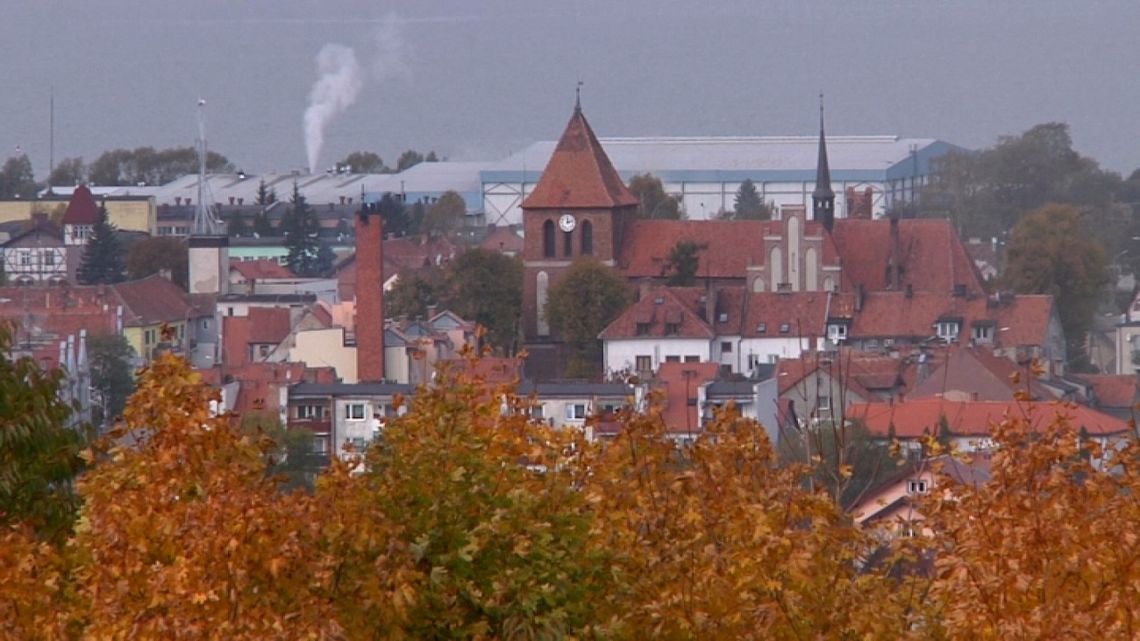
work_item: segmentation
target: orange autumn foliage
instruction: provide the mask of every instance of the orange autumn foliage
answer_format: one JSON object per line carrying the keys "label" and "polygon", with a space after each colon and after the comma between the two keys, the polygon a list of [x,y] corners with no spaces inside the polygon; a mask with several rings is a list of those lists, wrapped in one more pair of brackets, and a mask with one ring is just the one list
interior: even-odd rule
{"label": "orange autumn foliage", "polygon": [[1064,424],[1034,435],[1015,417],[996,427],[991,483],[977,488],[947,484],[918,504],[931,536],[895,542],[884,551],[874,533],[858,529],[825,492],[811,489],[809,468],[779,465],[762,427],[729,411],[720,414],[692,447],[680,452],[668,438],[657,411],[622,414],[623,430],[609,443],[588,443],[577,430],[559,430],[529,419],[528,402],[463,373],[442,374],[437,385],[419,390],[407,415],[389,422],[380,440],[354,461],[336,463],[318,479],[315,493],[281,492],[265,472],[260,445],[208,410],[213,395],[178,357],[163,356],[143,373],[116,440],[91,453],[92,467],[77,483],[83,504],[73,537],[65,543],[42,542],[18,526],[0,534],[0,639],[943,639],[1134,638],[1140,599],[1136,448],[1103,449]]}

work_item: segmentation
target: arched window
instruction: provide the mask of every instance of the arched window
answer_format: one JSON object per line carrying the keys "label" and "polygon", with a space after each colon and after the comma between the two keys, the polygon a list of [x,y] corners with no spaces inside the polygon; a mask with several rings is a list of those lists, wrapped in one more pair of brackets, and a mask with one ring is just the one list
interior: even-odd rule
{"label": "arched window", "polygon": [[804,289],[807,291],[816,291],[818,288],[818,273],[819,269],[818,260],[818,254],[815,248],[810,247],[805,251],[806,283]]}
{"label": "arched window", "polygon": [[769,272],[771,280],[770,291],[778,291],[780,285],[783,281],[783,255],[780,247],[776,246],[771,249],[769,259]]}
{"label": "arched window", "polygon": [[563,232],[564,239],[563,256],[569,259],[573,254],[573,231]]}
{"label": "arched window", "polygon": [[588,221],[583,221],[581,227],[581,254],[586,255],[592,255],[593,251],[592,224]]}
{"label": "arched window", "polygon": [[543,225],[543,257],[552,258],[555,256],[555,226],[553,220],[547,220]]}
{"label": "arched window", "polygon": [[548,298],[549,280],[548,274],[544,271],[540,271],[536,276],[537,327],[537,334],[540,336],[548,336],[550,332],[549,322],[546,314],[546,310]]}

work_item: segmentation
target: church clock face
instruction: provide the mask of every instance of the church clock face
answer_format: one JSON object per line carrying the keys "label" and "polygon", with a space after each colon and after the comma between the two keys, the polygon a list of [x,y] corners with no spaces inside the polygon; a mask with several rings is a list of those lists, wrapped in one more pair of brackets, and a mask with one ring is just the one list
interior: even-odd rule
{"label": "church clock face", "polygon": [[564,213],[559,219],[559,227],[565,232],[572,232],[576,226],[576,219],[571,213]]}

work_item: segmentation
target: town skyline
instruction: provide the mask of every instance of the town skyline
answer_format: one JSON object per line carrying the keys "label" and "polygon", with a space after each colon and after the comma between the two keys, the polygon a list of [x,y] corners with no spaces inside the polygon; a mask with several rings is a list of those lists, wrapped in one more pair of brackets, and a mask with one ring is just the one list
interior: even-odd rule
{"label": "town skyline", "polygon": [[[918,8],[877,3],[853,8],[831,3],[724,3],[711,7],[680,3],[532,7],[508,0],[457,9],[445,3],[281,2],[268,8],[207,1],[188,8],[121,0],[92,3],[63,2],[16,7],[0,31],[9,58],[21,60],[0,72],[7,90],[0,100],[9,122],[0,134],[0,157],[27,152],[38,177],[46,177],[49,160],[80,156],[89,161],[110,148],[193,146],[196,134],[196,101],[206,98],[209,145],[248,172],[290,171],[311,165],[302,123],[317,79],[317,58],[326,47],[355,59],[357,81],[349,85],[354,98],[326,118],[315,166],[320,171],[354,150],[377,151],[391,164],[402,149],[434,150],[453,160],[500,158],[558,130],[582,80],[584,102],[605,136],[812,135],[818,92],[827,94],[829,135],[888,134],[937,138],[971,148],[990,146],[1002,135],[1016,135],[1042,121],[1069,123],[1076,150],[1127,176],[1139,164],[1126,135],[1137,90],[1117,79],[1133,47],[1127,29],[1140,15],[1140,8],[1121,2],[1086,8],[1057,3],[993,7],[977,3]],[[55,33],[60,44],[37,55],[22,53],[43,48],[42,33]],[[54,97],[54,153],[49,153],[51,103]],[[709,30],[723,34],[710,43]]]}

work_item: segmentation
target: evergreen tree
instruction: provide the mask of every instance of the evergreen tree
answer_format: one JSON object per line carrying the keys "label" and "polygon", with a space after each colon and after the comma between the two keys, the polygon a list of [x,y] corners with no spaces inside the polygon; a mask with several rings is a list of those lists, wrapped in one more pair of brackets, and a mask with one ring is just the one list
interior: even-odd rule
{"label": "evergreen tree", "polygon": [[413,230],[406,206],[400,197],[389,193],[385,193],[378,204],[378,209],[381,215],[385,234],[395,237],[407,236],[417,230]]}
{"label": "evergreen tree", "polygon": [[736,194],[734,202],[734,220],[767,220],[771,218],[770,211],[762,199],[757,188],[751,179],[746,179],[740,186]]}
{"label": "evergreen tree", "polygon": [[296,183],[294,183],[291,205],[286,215],[282,220],[281,230],[285,239],[285,244],[289,251],[287,261],[291,270],[299,276],[308,277],[318,276],[332,266],[331,250],[324,246],[319,237],[320,225],[317,213],[307,202]]}
{"label": "evergreen tree", "polygon": [[116,234],[116,228],[110,223],[106,208],[101,206],[98,220],[87,243],[77,276],[80,284],[109,284],[123,281],[125,277],[125,252]]}
{"label": "evergreen tree", "polygon": [[276,202],[277,200],[275,189],[267,186],[263,178],[259,182],[256,198],[256,204],[264,207]]}
{"label": "evergreen tree", "polygon": [[667,284],[671,286],[692,286],[698,276],[700,252],[708,246],[690,240],[682,240],[677,242],[669,252],[662,270],[662,276],[667,277]]}
{"label": "evergreen tree", "polygon": [[233,237],[241,237],[249,234],[249,227],[246,223],[243,215],[241,211],[237,210],[230,218],[227,226],[228,234]]}
{"label": "evergreen tree", "polygon": [[253,233],[258,237],[273,237],[276,233],[272,222],[269,217],[268,213],[264,208],[254,216],[253,223]]}

